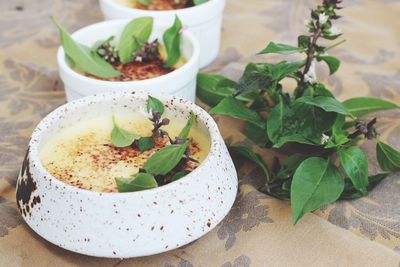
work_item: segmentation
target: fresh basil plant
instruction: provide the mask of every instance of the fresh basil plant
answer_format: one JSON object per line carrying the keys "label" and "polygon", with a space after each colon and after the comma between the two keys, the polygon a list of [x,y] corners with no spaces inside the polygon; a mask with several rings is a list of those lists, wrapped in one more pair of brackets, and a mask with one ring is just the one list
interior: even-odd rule
{"label": "fresh basil plant", "polygon": [[[282,61],[274,64],[261,62],[248,64],[238,82],[233,81],[221,75],[200,73],[197,78],[197,95],[202,101],[211,106],[210,114],[227,115],[245,121],[244,134],[258,145],[264,148],[280,149],[284,146],[289,158],[285,161],[275,160],[270,169],[259,155],[248,148],[240,146],[230,147],[231,152],[240,154],[256,163],[265,172],[265,184],[259,190],[282,199],[290,199],[292,210],[292,220],[294,224],[306,213],[339,199],[355,199],[366,195],[390,172],[400,170],[400,152],[389,145],[382,142],[374,126],[378,119],[366,120],[365,116],[377,111],[399,109],[399,105],[380,99],[365,97],[352,98],[342,102],[338,101],[325,85],[317,81],[315,68],[319,61],[327,64],[330,74],[334,74],[340,66],[340,59],[328,54],[331,49],[343,43],[344,39],[328,46],[319,43],[320,39],[335,40],[343,34],[332,24],[340,17],[336,14],[342,0],[325,0],[311,11],[311,18],[306,22],[307,34],[298,36],[297,46],[271,42],[257,54],[279,54],[283,56],[294,54],[300,55],[304,59],[297,61]],[[377,160],[384,173],[372,176],[368,175],[368,161],[364,152],[357,145],[361,139],[376,141]],[[294,92],[289,94],[282,83],[282,79],[292,79],[296,84]]]}

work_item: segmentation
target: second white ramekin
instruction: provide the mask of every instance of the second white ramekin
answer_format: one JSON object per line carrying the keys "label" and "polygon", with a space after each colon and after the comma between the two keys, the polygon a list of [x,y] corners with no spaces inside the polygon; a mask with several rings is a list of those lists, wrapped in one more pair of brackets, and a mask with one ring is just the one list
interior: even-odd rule
{"label": "second white ramekin", "polygon": [[[64,49],[60,46],[57,55],[57,59],[60,77],[64,84],[67,100],[70,101],[89,95],[118,90],[142,90],[153,94],[164,93],[184,98],[194,102],[195,98],[196,84],[196,78],[199,68],[199,62],[200,48],[197,40],[189,31],[183,31],[182,35],[181,52],[187,61],[184,65],[169,73],[158,77],[145,80],[133,81],[106,81],[90,78],[73,70],[70,66],[65,55]],[[98,40],[104,40],[113,35],[114,35],[118,41],[124,27],[130,20],[125,19],[121,20],[113,20],[97,23],[83,28],[73,33],[72,36],[76,41],[88,46],[93,46]],[[168,26],[156,23],[154,23],[153,30],[149,40],[155,39],[162,40],[162,36],[165,30]]]}

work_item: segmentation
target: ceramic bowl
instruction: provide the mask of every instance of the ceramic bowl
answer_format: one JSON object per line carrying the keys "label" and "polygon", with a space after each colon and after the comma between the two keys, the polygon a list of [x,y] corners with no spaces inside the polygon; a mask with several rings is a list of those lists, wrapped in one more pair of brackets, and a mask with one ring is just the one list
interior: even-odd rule
{"label": "ceramic bowl", "polygon": [[132,111],[145,106],[148,96],[146,92],[115,91],[84,98],[68,103],[58,108],[45,117],[34,130],[29,144],[29,148],[17,182],[17,204],[23,218],[33,230],[48,241],[68,250],[88,255],[105,257],[122,258],[150,255],[174,249],[196,240],[214,228],[226,215],[233,204],[237,191],[237,176],[233,163],[215,122],[203,109],[184,99],[163,95],[156,96],[166,104],[166,116],[171,119],[175,118],[188,119],[191,109],[198,117],[198,126],[208,133],[211,142],[209,154],[197,169],[179,180],[157,188],[143,191],[127,193],[104,193],[80,189],[65,183],[50,175],[43,166],[38,156],[48,137],[55,134],[63,128],[75,124],[78,120],[92,119],[101,114],[112,114],[117,111]]}
{"label": "ceramic bowl", "polygon": [[[57,59],[60,77],[64,84],[67,100],[70,101],[89,95],[116,90],[144,90],[152,94],[164,93],[173,95],[193,101],[195,100],[196,82],[196,78],[199,68],[199,60],[200,50],[198,42],[194,36],[189,31],[183,31],[182,36],[181,51],[186,60],[184,65],[169,73],[158,77],[144,80],[132,81],[105,81],[87,77],[73,70],[68,63],[64,50],[61,45],[58,50]],[[77,41],[88,46],[93,46],[99,40],[103,40],[113,35],[119,40],[119,37],[126,25],[130,20],[114,20],[94,24],[83,28],[72,34],[72,37]],[[169,26],[154,23],[153,30],[149,40],[155,39],[162,40],[162,36],[165,30]]]}
{"label": "ceramic bowl", "polygon": [[121,4],[121,0],[100,0],[100,6],[106,20],[107,19],[133,18],[145,16],[149,16],[153,17],[158,21],[165,23],[169,25],[173,23],[175,15],[178,15],[186,28],[193,32],[199,41],[201,50],[200,61],[200,67],[203,67],[211,63],[217,56],[220,46],[222,17],[225,4],[225,0],[210,0],[203,4],[193,7],[176,10],[166,10],[160,11],[136,9]]}

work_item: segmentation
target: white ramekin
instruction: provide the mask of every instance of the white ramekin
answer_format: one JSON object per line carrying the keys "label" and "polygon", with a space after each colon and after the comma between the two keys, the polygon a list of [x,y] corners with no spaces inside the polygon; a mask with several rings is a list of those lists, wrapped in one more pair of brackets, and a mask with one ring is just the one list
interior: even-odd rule
{"label": "white ramekin", "polygon": [[193,7],[176,10],[171,10],[157,11],[137,9],[125,6],[114,0],[100,0],[100,6],[105,18],[106,19],[129,18],[133,18],[145,16],[149,16],[153,17],[158,21],[169,24],[173,22],[175,15],[178,15],[186,28],[193,32],[199,41],[201,50],[200,61],[200,67],[203,67],[209,64],[216,58],[220,48],[221,30],[223,12],[225,5],[225,0],[210,0],[203,4]]}
{"label": "white ramekin", "polygon": [[[69,65],[62,46],[58,49],[57,58],[60,76],[64,84],[67,100],[70,101],[89,95],[116,90],[141,90],[146,91],[152,94],[164,93],[184,98],[193,101],[195,100],[196,82],[196,78],[199,68],[199,60],[200,50],[198,42],[194,36],[189,31],[183,31],[182,36],[181,51],[186,60],[184,65],[169,73],[155,78],[137,81],[104,81],[87,77],[73,70]],[[77,41],[88,46],[94,45],[96,41],[103,40],[114,35],[118,41],[124,27],[131,20],[114,20],[97,23],[83,28],[73,33],[72,37]],[[162,36],[165,30],[168,26],[157,23],[154,23],[153,30],[149,40],[155,39],[162,40]]]}
{"label": "white ramekin", "polygon": [[163,252],[182,246],[199,238],[215,227],[226,215],[233,204],[237,191],[237,176],[233,163],[215,122],[207,112],[187,100],[165,95],[157,95],[166,105],[166,116],[172,119],[176,118],[187,119],[192,110],[198,117],[197,124],[209,134],[211,143],[209,154],[199,167],[182,179],[154,189],[128,193],[103,193],[80,189],[62,182],[48,173],[39,160],[39,151],[49,136],[55,134],[63,128],[74,124],[78,121],[93,118],[105,113],[111,116],[116,111],[130,111],[145,107],[148,96],[146,92],[124,91],[114,91],[76,100],[59,107],[44,118],[33,132],[26,157],[17,182],[17,204],[26,223],[43,238],[65,249],[88,255],[105,257],[122,258],[148,255]]}

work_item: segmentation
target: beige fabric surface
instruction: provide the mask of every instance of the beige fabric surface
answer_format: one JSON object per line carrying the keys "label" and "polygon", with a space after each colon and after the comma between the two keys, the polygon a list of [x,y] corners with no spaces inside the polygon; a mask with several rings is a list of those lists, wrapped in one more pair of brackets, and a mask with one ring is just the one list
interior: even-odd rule
{"label": "beige fabric surface", "polygon": [[[163,266],[167,267],[218,266],[400,266],[400,173],[392,174],[371,192],[370,196],[354,201],[342,201],[325,207],[304,217],[296,226],[291,226],[289,203],[271,198],[255,190],[260,184],[262,174],[249,162],[242,162],[238,167],[241,184],[234,207],[222,223],[204,237],[182,248],[158,255],[142,258],[121,260],[96,258],[72,253],[57,247],[39,237],[24,224],[16,209],[15,200],[15,181],[31,132],[40,119],[53,109],[65,102],[63,87],[58,78],[55,55],[59,43],[57,33],[48,16],[54,15],[71,31],[102,19],[98,4],[96,0],[74,1],[48,0],[35,1],[23,0],[10,1],[0,0],[0,209],[0,266]],[[369,95],[390,100],[400,104],[400,29],[398,19],[400,12],[400,0],[344,0],[345,9],[340,12],[344,17],[339,23],[347,42],[331,53],[342,59],[342,66],[334,76],[328,77],[325,67],[320,68],[317,74],[319,78],[326,81],[340,99]],[[298,34],[304,31],[303,21],[308,17],[309,8],[319,2],[312,0],[286,0],[282,1],[262,0],[228,0],[224,18],[221,50],[218,58],[206,71],[223,73],[236,79],[248,61],[278,60],[278,57],[257,57],[253,55],[270,41],[294,43]],[[400,150],[400,111],[378,112],[378,128],[382,133],[382,138]],[[227,142],[255,147],[241,132],[242,125],[233,119],[218,117],[218,123]],[[368,142],[363,145],[370,156],[372,173],[378,171],[374,155],[374,143]],[[277,151],[257,149],[268,162]]]}

